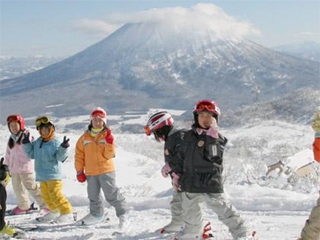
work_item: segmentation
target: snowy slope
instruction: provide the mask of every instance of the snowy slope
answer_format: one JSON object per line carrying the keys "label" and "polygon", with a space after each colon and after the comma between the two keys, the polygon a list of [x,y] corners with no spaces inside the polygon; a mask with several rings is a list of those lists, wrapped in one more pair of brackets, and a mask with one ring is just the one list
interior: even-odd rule
{"label": "snowy slope", "polygon": [[[157,229],[168,223],[170,219],[169,205],[171,193],[170,180],[163,178],[160,173],[160,169],[163,163],[162,154],[162,144],[157,143],[143,134],[127,134],[115,133],[115,139],[117,146],[117,153],[115,158],[117,182],[127,200],[130,207],[129,218],[130,224],[125,235],[115,239],[161,239],[161,237],[153,233]],[[226,184],[225,189],[231,200],[247,221],[252,230],[256,230],[260,240],[295,240],[299,235],[301,229],[308,215],[318,196],[317,192],[307,194],[297,191],[285,190],[280,187],[238,181],[238,184]],[[68,161],[63,164],[64,177],[63,181],[65,194],[71,202],[79,218],[88,213],[88,201],[86,195],[86,184],[77,182],[75,178],[75,172],[73,165],[74,146],[77,139],[83,131],[87,122],[86,118],[80,116],[76,118],[71,118],[57,123],[57,132],[61,138],[66,134],[71,140],[71,144]],[[297,135],[298,132],[305,132],[304,136],[299,138],[303,140],[303,148],[308,149],[311,145],[313,138],[313,132],[306,126],[281,123],[275,124],[264,122],[253,128],[240,128],[235,131],[221,131],[230,139],[230,145],[227,151],[231,151],[237,145],[233,141],[242,135],[256,139],[269,133],[277,133],[270,144],[266,147],[266,152],[270,151],[272,146],[279,144],[286,140],[288,144],[295,144],[292,135]],[[106,204],[106,211],[111,221],[99,227],[78,228],[70,227],[28,232],[36,240],[61,239],[83,239],[84,235],[92,232],[94,236],[90,239],[107,239],[113,231],[118,223],[114,210]],[[231,239],[226,227],[219,222],[216,215],[203,204],[204,219],[211,222],[217,239]],[[37,214],[15,217],[7,217],[7,221],[22,226],[30,223]],[[4,155],[7,139],[9,135],[6,126],[0,125],[0,154]],[[8,186],[8,207],[14,207],[16,202],[11,185]],[[65,129],[66,124],[79,123],[83,126],[75,130]],[[31,131],[34,136],[38,136],[36,131],[32,127]],[[225,165],[233,163],[230,159],[226,159]],[[237,178],[237,174],[229,172],[233,177]]]}

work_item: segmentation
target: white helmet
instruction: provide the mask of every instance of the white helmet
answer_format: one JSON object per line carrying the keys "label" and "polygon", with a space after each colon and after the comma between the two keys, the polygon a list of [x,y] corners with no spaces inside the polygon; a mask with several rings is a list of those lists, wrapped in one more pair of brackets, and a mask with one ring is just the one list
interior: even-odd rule
{"label": "white helmet", "polygon": [[[172,125],[173,126],[174,121],[171,115],[166,111],[159,111],[161,112],[154,113],[149,119],[144,127],[144,130],[146,134],[146,135],[150,136],[153,132],[155,136],[157,141],[159,141],[159,137],[160,139],[164,139],[164,138],[167,133],[168,129],[168,126],[170,130]],[[163,130],[166,129],[165,131],[160,131]]]}

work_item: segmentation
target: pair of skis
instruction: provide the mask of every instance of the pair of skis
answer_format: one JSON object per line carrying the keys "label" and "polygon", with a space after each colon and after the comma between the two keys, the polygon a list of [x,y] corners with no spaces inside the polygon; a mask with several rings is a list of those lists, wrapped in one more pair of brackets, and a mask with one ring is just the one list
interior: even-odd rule
{"label": "pair of skis", "polygon": [[33,202],[30,206],[28,210],[26,210],[23,212],[18,214],[14,212],[14,208],[12,209],[6,210],[5,215],[6,216],[18,215],[29,214],[36,212],[40,211],[39,210],[36,206],[35,208],[35,203]]}
{"label": "pair of skis", "polygon": [[[81,234],[79,233],[72,236],[61,237],[61,240],[76,240],[97,239],[94,235],[94,229],[98,228],[102,228],[106,226],[105,223],[108,223],[110,220],[106,213],[102,222],[96,224],[88,225],[87,225],[81,220],[65,223],[57,223],[53,221],[48,223],[37,223],[17,225],[11,225],[14,227],[26,233],[29,233],[34,231],[37,232],[43,232],[50,231],[55,229],[58,231],[68,231],[69,229],[80,228],[88,228],[88,230],[85,234]],[[123,235],[121,231],[114,231],[107,239],[113,239],[118,236],[119,236]],[[43,239],[46,240],[52,240],[49,238],[47,239]],[[60,238],[57,239],[60,240]]]}
{"label": "pair of skis", "polygon": [[[18,239],[31,240],[52,240],[52,238],[38,238],[32,237],[28,231],[27,230],[23,230],[23,228],[16,227],[17,231],[20,233],[16,236],[10,236],[6,235],[4,236],[0,236],[0,239],[3,240],[14,240]],[[88,232],[90,233],[80,234],[74,234],[62,237],[56,238],[53,239],[57,240],[91,240],[95,239],[94,237],[94,233],[92,232]]]}
{"label": "pair of skis", "polygon": [[85,224],[82,220],[78,220],[77,222],[77,213],[75,212],[73,213],[74,217],[74,221],[72,222],[62,223],[58,223],[53,220],[53,221],[46,223],[41,223],[40,218],[36,218],[37,223],[18,226],[17,227],[23,230],[28,231],[44,231],[50,229],[58,228],[75,227],[85,227],[98,226],[105,223],[109,222],[109,218],[107,215],[109,214],[105,214],[104,218],[100,223],[92,225],[88,224],[89,225]]}

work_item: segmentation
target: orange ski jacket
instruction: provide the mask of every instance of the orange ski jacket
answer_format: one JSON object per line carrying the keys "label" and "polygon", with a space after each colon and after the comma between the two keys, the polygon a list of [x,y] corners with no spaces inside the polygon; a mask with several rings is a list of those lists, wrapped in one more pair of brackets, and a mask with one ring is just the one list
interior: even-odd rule
{"label": "orange ski jacket", "polygon": [[115,143],[111,144],[107,143],[105,137],[106,131],[101,132],[101,133],[94,137],[90,135],[89,131],[86,131],[78,140],[76,144],[75,155],[75,167],[76,171],[84,171],[87,176],[93,176],[115,171],[115,167],[114,164],[113,159],[115,155]]}

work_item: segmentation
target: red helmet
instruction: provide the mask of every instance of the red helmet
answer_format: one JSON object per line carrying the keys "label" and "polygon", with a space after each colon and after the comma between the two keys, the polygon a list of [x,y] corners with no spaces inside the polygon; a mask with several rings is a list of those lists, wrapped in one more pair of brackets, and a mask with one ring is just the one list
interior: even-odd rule
{"label": "red helmet", "polygon": [[174,121],[171,115],[166,111],[159,111],[161,112],[154,113],[149,119],[147,123],[144,127],[145,132],[148,136],[150,135],[157,130],[158,130],[165,126],[172,126],[174,122]]}
{"label": "red helmet", "polygon": [[23,117],[19,115],[16,114],[12,115],[11,115],[7,117],[7,123],[9,128],[9,124],[14,121],[18,122],[20,126],[20,130],[23,131],[26,129],[25,125],[25,121]]}
{"label": "red helmet", "polygon": [[193,113],[196,119],[197,116],[196,115],[201,112],[206,111],[212,113],[213,113],[213,117],[216,118],[217,121],[217,123],[220,115],[220,110],[216,102],[212,101],[208,99],[203,99],[205,100],[199,100],[201,101],[197,102],[193,110]]}

